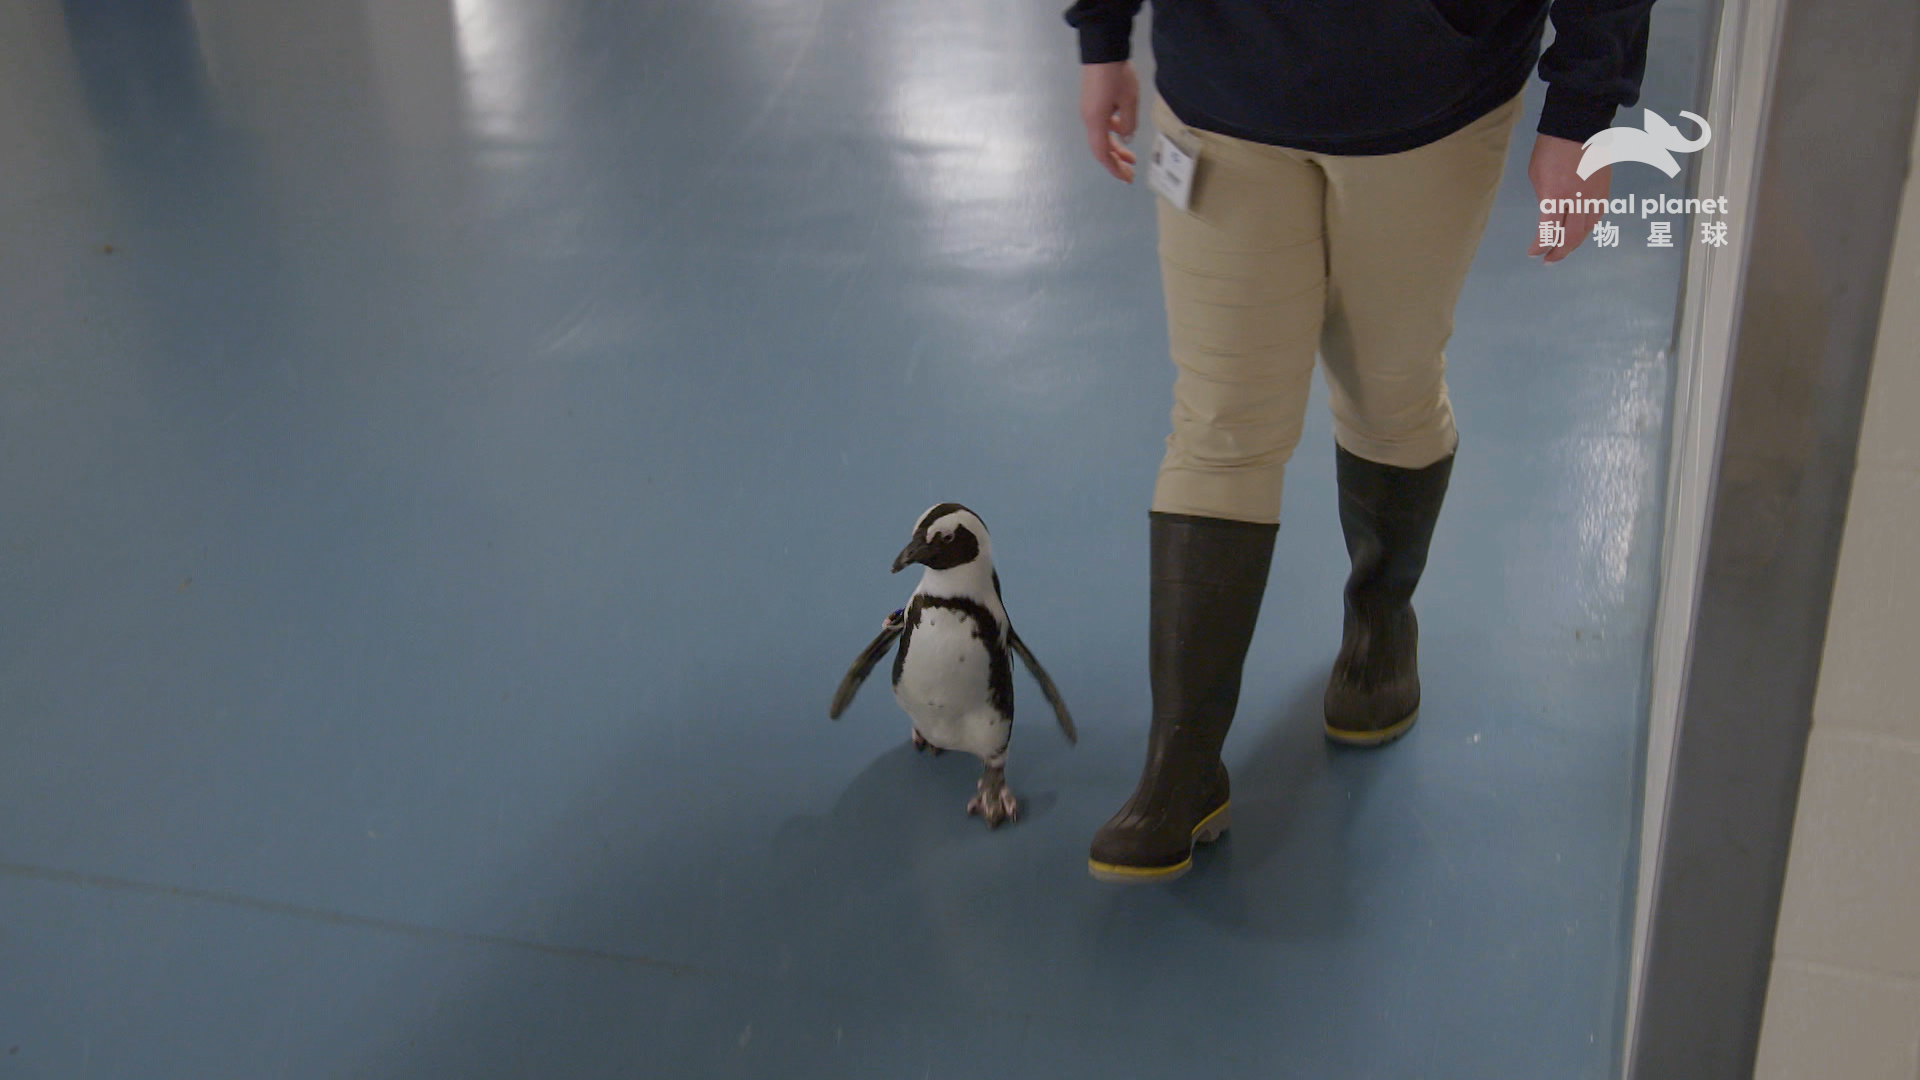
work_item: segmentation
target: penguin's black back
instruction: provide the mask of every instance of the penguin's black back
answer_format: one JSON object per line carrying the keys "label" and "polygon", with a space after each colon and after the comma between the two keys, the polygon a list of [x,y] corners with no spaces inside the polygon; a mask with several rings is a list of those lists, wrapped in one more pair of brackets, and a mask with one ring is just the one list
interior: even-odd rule
{"label": "penguin's black back", "polygon": [[896,687],[902,676],[915,629],[919,624],[923,610],[928,607],[944,608],[969,617],[974,625],[974,636],[982,642],[989,659],[989,705],[1002,715],[1011,719],[1013,712],[1013,686],[1011,657],[999,622],[985,605],[968,598],[916,594],[911,600],[907,611],[905,627],[894,657],[891,680]]}

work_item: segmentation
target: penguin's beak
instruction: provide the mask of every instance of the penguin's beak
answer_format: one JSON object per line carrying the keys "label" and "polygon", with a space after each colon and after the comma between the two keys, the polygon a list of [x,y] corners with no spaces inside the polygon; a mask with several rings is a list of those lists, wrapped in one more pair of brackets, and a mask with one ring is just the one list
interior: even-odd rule
{"label": "penguin's beak", "polygon": [[933,549],[922,537],[916,536],[897,556],[892,566],[892,572],[897,573],[911,565],[922,562],[933,553]]}

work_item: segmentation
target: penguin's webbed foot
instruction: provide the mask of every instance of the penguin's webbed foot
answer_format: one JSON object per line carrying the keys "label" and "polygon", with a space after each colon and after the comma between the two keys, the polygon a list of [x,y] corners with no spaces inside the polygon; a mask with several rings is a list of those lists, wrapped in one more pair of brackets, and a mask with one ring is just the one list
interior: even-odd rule
{"label": "penguin's webbed foot", "polygon": [[996,828],[1004,822],[1018,820],[1019,803],[1005,783],[1004,767],[989,766],[982,775],[975,796],[967,805],[967,814],[981,816],[991,828]]}
{"label": "penguin's webbed foot", "polygon": [[916,752],[924,752],[930,750],[935,757],[945,754],[945,749],[931,744],[916,728],[912,733],[912,744]]}

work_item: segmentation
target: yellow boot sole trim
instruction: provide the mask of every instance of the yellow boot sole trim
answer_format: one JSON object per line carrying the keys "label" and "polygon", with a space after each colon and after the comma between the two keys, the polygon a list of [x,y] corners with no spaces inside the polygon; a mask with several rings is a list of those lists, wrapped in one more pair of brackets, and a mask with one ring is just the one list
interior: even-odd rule
{"label": "yellow boot sole trim", "polygon": [[[1089,858],[1089,869],[1092,877],[1105,882],[1123,884],[1149,884],[1170,881],[1183,875],[1192,868],[1191,848],[1188,857],[1176,864],[1164,867],[1139,867],[1105,863]],[[1190,842],[1195,845],[1214,841],[1227,830],[1229,822],[1230,799],[1204,818],[1193,828]]]}
{"label": "yellow boot sole trim", "polygon": [[1325,726],[1325,735],[1331,741],[1349,746],[1360,747],[1377,747],[1396,740],[1406,734],[1418,718],[1417,710],[1404,719],[1388,727],[1374,731],[1354,731],[1337,728],[1330,723]]}

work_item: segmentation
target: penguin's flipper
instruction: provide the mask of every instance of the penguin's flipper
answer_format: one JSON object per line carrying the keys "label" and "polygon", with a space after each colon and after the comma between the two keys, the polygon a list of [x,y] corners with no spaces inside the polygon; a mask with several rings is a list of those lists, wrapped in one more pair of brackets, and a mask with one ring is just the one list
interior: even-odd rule
{"label": "penguin's flipper", "polygon": [[1067,706],[1056,685],[1018,634],[1009,629],[1008,636],[1009,644],[1035,679],[1055,713],[1059,725],[1069,744],[1077,744],[1077,732]]}
{"label": "penguin's flipper", "polygon": [[830,707],[830,719],[837,719],[851,702],[862,684],[878,662],[890,652],[896,640],[902,634],[905,624],[904,611],[894,613],[887,618],[880,633],[856,659],[839,685]]}

